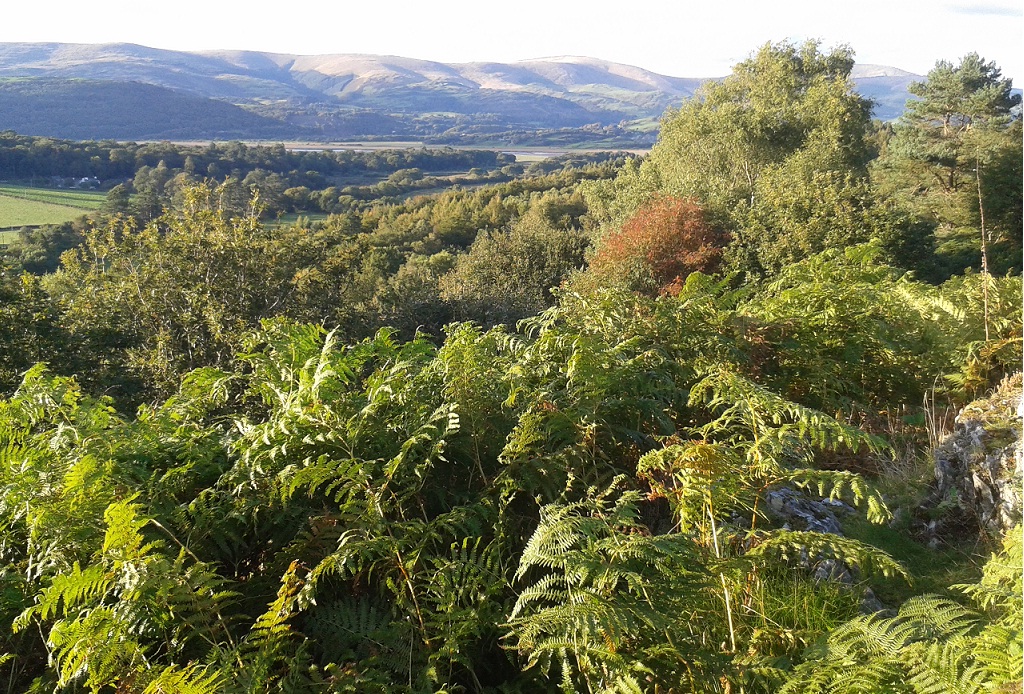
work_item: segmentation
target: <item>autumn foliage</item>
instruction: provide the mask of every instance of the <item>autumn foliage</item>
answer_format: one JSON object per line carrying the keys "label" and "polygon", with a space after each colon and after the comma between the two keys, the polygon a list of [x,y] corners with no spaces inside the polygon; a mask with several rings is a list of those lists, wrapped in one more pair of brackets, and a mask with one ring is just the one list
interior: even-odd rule
{"label": "autumn foliage", "polygon": [[665,196],[657,198],[639,209],[619,230],[608,235],[599,247],[590,264],[591,276],[607,284],[622,285],[647,294],[671,293],[671,288],[692,272],[710,273],[718,269],[723,249],[729,240],[729,235],[711,222],[702,208],[692,200]]}

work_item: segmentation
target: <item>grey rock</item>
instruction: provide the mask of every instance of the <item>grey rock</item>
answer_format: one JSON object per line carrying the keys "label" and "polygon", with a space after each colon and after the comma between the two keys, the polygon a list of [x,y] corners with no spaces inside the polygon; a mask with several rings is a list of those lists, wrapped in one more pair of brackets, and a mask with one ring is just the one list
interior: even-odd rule
{"label": "grey rock", "polygon": [[871,614],[880,612],[887,613],[894,612],[884,604],[870,588],[865,588],[862,594],[860,610],[863,614]]}
{"label": "grey rock", "polygon": [[829,581],[851,586],[853,585],[854,579],[850,569],[845,563],[834,559],[827,559],[819,562],[816,566],[813,576],[815,581]]}
{"label": "grey rock", "polygon": [[794,489],[784,487],[768,492],[766,497],[770,514],[785,526],[793,529],[842,535],[842,528],[835,511],[849,509],[847,505],[840,502],[838,507],[833,503],[808,498]]}
{"label": "grey rock", "polygon": [[982,530],[999,536],[1022,521],[1022,480],[1024,476],[1024,445],[1021,434],[1022,380],[1021,373],[1006,378],[988,397],[973,402],[961,410],[956,419],[953,432],[945,437],[933,453],[935,469],[936,490],[928,502],[931,506],[954,503],[964,518],[973,522]]}
{"label": "grey rock", "polygon": [[[840,500],[812,499],[790,487],[782,487],[766,493],[767,511],[783,529],[809,531],[843,536],[842,527],[837,514],[847,515],[855,510]],[[819,556],[809,556],[805,551],[800,558],[800,564],[810,570],[815,581],[836,583],[853,590],[858,580],[858,572],[840,560]],[[865,613],[885,611],[886,607],[869,588],[865,588],[861,603],[861,610]]]}

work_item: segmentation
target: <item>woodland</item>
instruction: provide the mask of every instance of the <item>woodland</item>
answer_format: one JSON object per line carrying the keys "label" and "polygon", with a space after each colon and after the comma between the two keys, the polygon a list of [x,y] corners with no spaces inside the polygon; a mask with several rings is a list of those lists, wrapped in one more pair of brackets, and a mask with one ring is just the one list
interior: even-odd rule
{"label": "woodland", "polygon": [[[893,125],[870,120],[871,104],[851,90],[852,51],[810,43],[767,44],[664,117],[652,152],[565,157],[524,167],[497,153],[433,150],[370,153],[288,152],[282,147],[71,142],[0,133],[0,176],[118,178],[102,211],[70,224],[23,230],[0,264],[0,690],[8,693],[515,692],[927,693],[1022,692],[1022,537],[1020,520],[994,531],[955,492],[935,492],[935,453],[962,408],[1012,380],[1022,364],[1022,147],[1020,100],[997,66],[976,54],[937,63]],[[837,527],[795,523],[790,508],[832,508]]]}

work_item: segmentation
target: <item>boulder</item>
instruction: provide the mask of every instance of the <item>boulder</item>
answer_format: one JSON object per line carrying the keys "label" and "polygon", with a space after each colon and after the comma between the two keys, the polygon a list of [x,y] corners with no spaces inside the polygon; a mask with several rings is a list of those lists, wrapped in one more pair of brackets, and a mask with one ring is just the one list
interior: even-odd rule
{"label": "boulder", "polygon": [[[842,501],[826,499],[813,499],[790,487],[781,487],[768,492],[766,513],[784,528],[832,534],[840,536],[844,535],[839,517],[854,514],[854,509]],[[799,562],[806,568],[811,570],[815,582],[832,582],[852,588],[859,582],[858,571],[833,558],[811,557],[804,553]],[[866,614],[888,610],[868,586],[861,586],[861,611]]]}
{"label": "boulder", "polygon": [[799,530],[843,535],[841,524],[836,515],[837,511],[845,514],[852,512],[851,508],[842,502],[825,499],[812,499],[792,488],[782,487],[768,492],[766,496],[768,514],[785,528]]}

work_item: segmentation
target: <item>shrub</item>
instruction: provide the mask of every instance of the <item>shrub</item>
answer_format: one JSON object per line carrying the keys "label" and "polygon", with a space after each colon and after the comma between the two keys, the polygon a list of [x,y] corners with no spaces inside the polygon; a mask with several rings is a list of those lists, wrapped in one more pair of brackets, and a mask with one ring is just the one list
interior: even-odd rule
{"label": "shrub", "polygon": [[692,200],[661,196],[641,208],[619,229],[606,237],[591,261],[589,271],[592,280],[603,285],[623,286],[648,295],[672,293],[691,272],[712,273],[719,267],[723,247],[729,242],[728,234],[712,223],[702,208]]}

